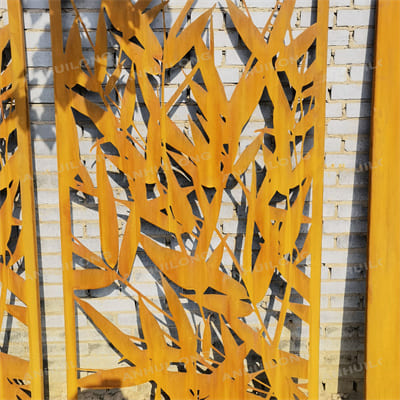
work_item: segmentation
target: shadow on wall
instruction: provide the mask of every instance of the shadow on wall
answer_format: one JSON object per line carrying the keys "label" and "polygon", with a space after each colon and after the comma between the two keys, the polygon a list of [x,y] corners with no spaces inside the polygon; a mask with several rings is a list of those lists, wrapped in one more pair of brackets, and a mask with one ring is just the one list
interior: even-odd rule
{"label": "shadow on wall", "polygon": [[[81,392],[78,396],[78,400],[127,400],[127,399],[124,395],[120,389],[111,389],[106,391],[102,390],[85,390]],[[139,400],[139,398],[136,399]]]}
{"label": "shadow on wall", "polygon": [[342,325],[338,387],[337,391],[341,399],[356,400],[364,400],[365,372],[366,368],[365,359],[365,320],[366,314],[365,309],[367,300],[366,295],[366,281],[368,268],[380,267],[368,265],[367,250],[368,200],[369,172],[372,168],[376,167],[369,162],[369,146],[370,140],[369,123],[371,112],[371,106],[372,78],[374,70],[379,64],[379,60],[373,59],[374,29],[374,12],[371,11],[367,38],[368,48],[362,80],[363,84],[361,96],[360,115],[357,134],[355,171],[353,183],[353,191],[350,215],[344,215],[351,218],[349,236],[337,237],[337,244],[339,248],[339,241],[343,240],[340,246],[348,249]]}
{"label": "shadow on wall", "polygon": [[[95,390],[91,389],[87,389],[81,390],[78,396],[78,400],[128,400],[132,399],[139,400],[154,400],[156,397],[156,385],[149,382],[149,383],[142,384],[134,387],[119,389]],[[118,386],[118,382],[116,382],[116,386]]]}

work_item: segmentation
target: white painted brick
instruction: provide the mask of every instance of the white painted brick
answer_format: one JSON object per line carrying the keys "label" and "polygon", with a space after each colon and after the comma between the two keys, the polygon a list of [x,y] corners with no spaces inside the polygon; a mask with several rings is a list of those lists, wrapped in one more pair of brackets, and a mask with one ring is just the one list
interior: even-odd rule
{"label": "white painted brick", "polygon": [[349,119],[345,119],[341,120],[333,120],[329,121],[327,130],[328,134],[355,134],[360,133],[362,134],[368,132],[369,128],[369,120]]}
{"label": "white painted brick", "polygon": [[365,216],[367,215],[368,211],[367,207],[359,204],[339,204],[338,207],[338,217],[341,218],[353,217],[353,218]]}
{"label": "white painted brick", "polygon": [[337,208],[335,204],[329,203],[324,203],[323,208],[323,216],[324,218],[335,217]]}
{"label": "white painted brick", "polygon": [[347,79],[348,75],[347,71],[347,67],[338,67],[334,66],[332,67],[328,67],[327,70],[327,82],[345,82]]}
{"label": "white painted brick", "polygon": [[86,223],[85,226],[85,232],[88,238],[89,237],[100,237],[100,228],[98,223]]}
{"label": "white painted brick", "polygon": [[38,9],[44,9],[48,8],[48,2],[45,0],[23,0],[22,2],[23,8],[28,8],[33,9],[37,8]]}
{"label": "white painted brick", "polygon": [[329,13],[328,20],[328,27],[331,28],[334,26],[335,20],[335,14],[332,9]]}
{"label": "white painted brick", "polygon": [[[365,318],[365,316],[364,312],[358,311],[352,311],[350,316],[348,312],[344,313],[343,311],[325,311],[321,317],[321,323],[340,323],[340,324],[344,322],[364,322]],[[337,348],[337,342],[336,344],[336,350]]]}
{"label": "white painted brick", "polygon": [[[213,25],[215,30],[224,29],[228,27],[232,28],[234,27],[231,18],[221,9],[216,9],[213,14]],[[196,10],[193,10],[191,14],[191,22],[193,22],[193,14],[194,12],[196,18],[202,14]]]}
{"label": "white painted brick", "polygon": [[[64,327],[64,319],[61,317],[57,315],[48,315],[45,317],[45,321],[46,327],[53,328],[60,328]],[[79,326],[83,326],[87,325],[87,321],[88,321],[87,317],[79,313],[77,316],[78,324]],[[62,297],[62,287],[60,286],[53,286],[53,291],[59,290],[60,291]],[[56,297],[61,297],[59,296],[53,296]]]}
{"label": "white painted brick", "polygon": [[340,233],[342,234],[350,232],[350,228],[353,233],[358,232],[367,232],[367,222],[358,220],[353,221],[347,220],[325,220],[323,223],[323,232],[328,234],[333,233]]}
{"label": "white painted brick", "polygon": [[26,30],[31,29],[39,30],[40,29],[50,29],[50,18],[49,13],[42,12],[38,13],[28,12],[24,12],[24,26]]}
{"label": "white painted brick", "polygon": [[303,27],[308,27],[313,23],[315,22],[316,14],[315,12],[307,11],[303,11],[301,12],[300,21],[300,26]]}
{"label": "white painted brick", "polygon": [[348,255],[346,250],[341,250],[331,251],[325,250],[322,254],[322,262],[325,263],[337,263],[342,264],[347,262]]}
{"label": "white painted brick", "polygon": [[134,304],[132,300],[126,297],[122,297],[115,299],[93,299],[90,304],[102,313],[107,312],[112,312],[118,309],[118,312],[129,311],[134,311]]}
{"label": "white painted brick", "polygon": [[[308,27],[313,23],[315,22],[316,14],[314,10],[311,14],[311,12],[307,10],[303,10],[301,11],[300,20],[300,26],[303,27]],[[334,13],[332,10],[329,14],[328,27],[332,27],[334,23]],[[295,22],[293,17],[292,16],[291,22],[291,26],[294,26]]]}
{"label": "white painted brick", "polygon": [[56,151],[56,145],[55,141],[34,140],[33,143],[35,155],[46,156],[56,156],[57,152]]}
{"label": "white painted brick", "polygon": [[331,171],[325,170],[324,173],[324,185],[331,186],[332,186],[336,185],[337,181],[337,172],[335,171]]}
{"label": "white painted brick", "polygon": [[[142,295],[157,299],[159,296],[158,297],[159,290],[157,290],[158,284],[157,286],[154,282],[150,283],[142,283],[135,285]],[[130,314],[131,316],[133,315],[131,314]]]}
{"label": "white painted brick", "polygon": [[30,31],[25,35],[26,45],[27,49],[38,49],[51,48],[51,39],[50,32],[45,31],[41,32],[35,31]]}
{"label": "white painted brick", "polygon": [[42,222],[40,226],[40,233],[41,237],[59,237],[60,233],[60,227],[58,223],[44,223]]}
{"label": "white painted brick", "polygon": [[301,8],[303,7],[307,8],[311,8],[313,5],[313,1],[311,0],[296,0],[295,5],[296,8]]}
{"label": "white painted brick", "polygon": [[321,280],[325,281],[330,279],[330,272],[328,267],[324,264],[322,264],[321,267]]}
{"label": "white painted brick", "polygon": [[58,284],[62,284],[62,274],[60,269],[59,273],[55,273],[49,274],[51,273],[42,274],[43,278],[42,278],[44,283]]}
{"label": "white painted brick", "polygon": [[336,65],[345,64],[361,64],[367,61],[371,60],[373,52],[371,48],[347,48],[345,49],[335,49],[335,55],[334,59]]}
{"label": "white painted brick", "polygon": [[52,68],[52,56],[50,51],[40,50],[33,51],[31,50],[27,50],[26,54],[27,60],[27,65],[28,67],[32,66],[37,67],[47,67]]}
{"label": "white painted brick", "polygon": [[352,186],[346,187],[337,187],[336,188],[328,187],[324,188],[324,198],[327,199],[327,198],[332,199],[336,197],[337,200],[343,200],[348,201],[353,200],[357,201],[362,200],[368,200],[368,190],[365,188],[360,188],[356,191]]}
{"label": "white painted brick", "polygon": [[239,223],[239,225],[237,221],[227,221],[222,224],[222,229],[224,233],[245,233],[245,228],[244,223]]}
{"label": "white painted brick", "polygon": [[371,68],[364,66],[352,66],[350,70],[350,79],[353,81],[365,81],[370,82],[372,79],[373,75],[373,71]]}
{"label": "white painted brick", "polygon": [[326,233],[348,232],[350,229],[350,221],[344,220],[338,220],[340,221],[334,220],[326,220],[324,221],[323,222],[323,232]]}
{"label": "white painted brick", "polygon": [[58,192],[59,191],[52,191],[48,190],[44,191],[45,190],[39,190],[37,193],[37,201],[41,204],[58,204],[59,199]]}
{"label": "white painted brick", "polygon": [[[262,3],[262,7],[265,8],[270,8],[275,6],[276,2],[275,0],[263,0]],[[248,7],[260,7],[260,0],[246,0],[246,3]],[[296,6],[298,6],[297,4],[296,2]]]}
{"label": "white painted brick", "polygon": [[353,37],[355,44],[359,45],[363,45],[372,44],[374,40],[374,33],[373,29],[356,28],[354,32],[354,37]]}
{"label": "white painted brick", "polygon": [[321,296],[320,302],[320,306],[321,310],[328,309],[329,305],[329,297],[327,296]]}
{"label": "white painted brick", "polygon": [[329,30],[328,33],[328,45],[331,46],[344,46],[348,45],[349,41],[349,32],[346,30]]}
{"label": "white painted brick", "polygon": [[[355,296],[331,296],[330,301],[332,309],[333,308],[363,308],[364,298],[363,296],[359,296],[353,295]],[[345,274],[347,273],[347,269],[342,268],[340,269],[343,269]],[[344,332],[341,332],[340,338],[343,334],[343,333]],[[338,271],[340,268],[337,268]],[[344,280],[346,277],[345,275]]]}
{"label": "white painted brick", "polygon": [[352,99],[371,98],[371,90],[370,85],[353,84],[349,85],[337,84],[332,86],[331,96],[333,100],[346,99]]}
{"label": "white painted brick", "polygon": [[[260,29],[263,28],[266,24],[271,13],[272,12],[266,11],[255,11],[253,10],[250,12],[252,20],[255,26]],[[234,24],[228,12],[225,14],[226,24],[226,28],[235,28]],[[215,29],[219,29],[216,26],[214,22]]]}
{"label": "white painted brick", "polygon": [[360,173],[356,171],[356,172],[341,171],[339,174],[339,184],[342,185],[360,185],[362,184],[367,185],[368,183],[368,173]]}
{"label": "white painted brick", "polygon": [[[352,340],[348,339],[342,343],[344,344],[340,346],[342,350],[343,348],[343,351],[351,351],[349,350],[356,351],[356,350],[361,351],[365,349],[365,348],[364,344],[359,340]],[[321,342],[321,346],[323,346],[328,350],[334,351],[337,346],[337,340],[335,339],[322,339]],[[364,317],[362,313],[361,315],[357,317],[361,320],[356,319],[351,322],[361,322],[365,320],[365,315]],[[337,371],[333,370],[333,376],[337,376]],[[351,315],[352,314],[356,311],[351,311]]]}
{"label": "white painted brick", "polygon": [[52,68],[48,67],[49,68],[28,68],[27,72],[28,82],[29,87],[33,86],[34,85],[52,85],[53,83],[53,73]]}
{"label": "white painted brick", "polygon": [[48,222],[55,221],[59,221],[60,218],[59,209],[58,207],[43,207],[39,205],[37,209],[37,213],[39,220],[47,221]]}
{"label": "white painted brick", "polygon": [[32,104],[30,108],[30,117],[31,121],[39,121],[44,122],[42,121],[53,122],[55,119],[55,112],[54,105],[47,105],[43,104],[37,105]]}
{"label": "white painted brick", "polygon": [[40,254],[40,261],[43,268],[50,270],[56,269],[56,270],[60,271],[62,266],[61,258],[61,254]]}
{"label": "white painted brick", "polygon": [[[64,320],[58,316],[56,315],[47,315],[45,318],[46,327],[51,328],[64,328]],[[62,290],[61,288],[61,292],[62,294]]]}
{"label": "white painted brick", "polygon": [[34,123],[33,124],[31,120],[31,130],[32,138],[35,139],[50,140],[54,140],[55,138],[55,125],[52,124]]}
{"label": "white painted brick", "polygon": [[327,65],[330,65],[331,63],[332,56],[332,52],[330,48],[328,48],[327,51]]}
{"label": "white painted brick", "polygon": [[[176,20],[179,14],[178,12],[172,12],[170,11],[165,13],[165,25],[167,29],[170,29]],[[159,13],[153,21],[151,25],[152,28],[155,29],[159,28],[163,28],[163,14]],[[194,11],[191,13],[191,17],[192,21],[193,21],[199,17],[199,16],[204,13],[199,11]],[[183,23],[184,27],[187,22],[187,18],[185,16]],[[97,20],[96,18],[96,22],[97,24]]]}
{"label": "white painted brick", "polygon": [[224,204],[221,206],[219,218],[225,219],[229,219],[234,218],[235,213],[232,205],[224,205]]}
{"label": "white painted brick", "polygon": [[357,6],[370,6],[374,7],[376,3],[376,0],[354,0],[354,5]]}
{"label": "white painted brick", "polygon": [[330,7],[339,7],[350,6],[350,0],[330,0],[329,3]]}
{"label": "white painted brick", "polygon": [[326,117],[331,118],[337,118],[342,116],[342,109],[343,107],[341,103],[327,103],[326,106]]}
{"label": "white painted brick", "polygon": [[83,206],[79,205],[75,205],[72,210],[73,219],[76,221],[98,221],[98,213],[97,211],[90,208],[87,208]]}
{"label": "white painted brick", "polygon": [[227,49],[226,51],[225,62],[227,65],[242,65],[247,62],[251,53],[249,51],[240,49],[236,50],[231,49]]}
{"label": "white painted brick", "polygon": [[[220,7],[225,7],[225,3],[219,2],[216,3],[211,0],[202,0],[201,3],[196,4],[198,8],[209,8],[214,6],[214,4],[217,8]],[[168,4],[168,7],[172,9],[177,8],[181,9],[186,3],[186,0],[170,0]],[[158,1],[152,1],[154,2],[150,4],[150,7],[160,4],[159,3]],[[238,4],[238,0],[234,0],[234,4]],[[84,1],[86,0],[82,0],[80,1]]]}
{"label": "white painted brick", "polygon": [[101,4],[101,0],[76,0],[75,3],[78,9],[94,9],[97,11],[99,8]]}
{"label": "white painted brick", "polygon": [[[322,248],[326,249],[330,249],[334,247],[335,245],[335,239],[333,236],[323,235],[322,242]],[[325,214],[326,204],[325,206],[324,204],[324,216]],[[331,206],[332,206],[333,209],[333,205],[328,205]],[[323,277],[322,279],[324,279]],[[327,279],[326,277],[325,279]]]}
{"label": "white painted brick", "polygon": [[344,144],[345,151],[368,151],[370,146],[370,141],[368,137],[360,136],[359,138],[355,139],[346,139],[345,142],[345,146]]}
{"label": "white painted brick", "polygon": [[[91,12],[86,12],[81,10],[80,12],[80,16],[85,26],[88,30],[97,29],[99,15],[98,10],[95,10]],[[75,18],[75,14],[71,12],[72,13],[65,13],[67,12],[63,13],[63,27],[64,31],[69,31],[73,23]],[[171,13],[166,13],[169,14]]]}
{"label": "white painted brick", "polygon": [[[349,251],[348,254],[347,263],[350,264],[356,264],[358,265],[364,262],[365,262],[366,258],[365,247],[364,250],[355,249],[354,251]],[[356,277],[359,278],[360,276]]]}
{"label": "white painted brick", "polygon": [[[48,285],[43,285],[43,297],[46,298],[62,298],[63,296],[63,294],[62,285],[52,285],[46,284]],[[63,320],[62,316],[58,316],[59,319]]]}
{"label": "white painted brick", "polygon": [[325,142],[325,152],[339,152],[341,149],[342,139],[339,137],[326,137]]}
{"label": "white painted brick", "polygon": [[372,104],[363,102],[364,103],[355,102],[353,103],[347,103],[346,106],[346,113],[347,117],[353,118],[362,117],[369,117],[371,114],[371,105]]}
{"label": "white painted brick", "polygon": [[236,32],[220,31],[215,31],[214,34],[215,47],[236,47],[238,44],[238,35]]}
{"label": "white painted brick", "polygon": [[[341,281],[328,281],[322,282],[321,287],[321,292],[325,294],[326,293],[334,294],[355,293],[365,293],[365,282],[361,281],[351,281],[347,282],[343,280]],[[321,323],[329,321],[322,320],[322,314],[321,317]],[[341,311],[340,314],[344,314]],[[341,322],[340,320],[336,322]],[[346,322],[352,322],[351,321]]]}
{"label": "white painted brick", "polygon": [[366,26],[374,24],[374,14],[373,10],[366,9],[368,10],[338,10],[337,15],[337,26]]}
{"label": "white painted brick", "polygon": [[36,103],[43,104],[48,103],[53,104],[54,102],[54,92],[53,88],[34,87],[30,87],[29,90],[29,99],[31,103]]}
{"label": "white painted brick", "polygon": [[343,249],[354,248],[361,248],[365,249],[367,244],[366,236],[354,235],[342,235],[337,237],[337,245],[338,247]]}

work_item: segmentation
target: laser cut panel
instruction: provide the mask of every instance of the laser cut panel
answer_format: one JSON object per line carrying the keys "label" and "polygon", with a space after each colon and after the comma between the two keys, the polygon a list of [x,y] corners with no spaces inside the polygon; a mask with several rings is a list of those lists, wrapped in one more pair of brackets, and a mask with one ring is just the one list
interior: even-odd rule
{"label": "laser cut panel", "polygon": [[8,0],[8,14],[9,24],[0,29],[1,72],[0,77],[1,94],[0,115],[0,300],[0,344],[0,398],[10,400],[43,399],[41,336],[37,257],[33,187],[33,179],[27,93],[23,15],[20,1]]}
{"label": "laser cut panel", "polygon": [[[256,27],[247,11],[227,0],[227,10],[247,54],[239,80],[231,89],[224,87],[214,57],[213,8],[189,19],[193,0],[189,0],[172,22],[168,13],[162,15],[165,2],[148,9],[149,1],[102,1],[96,26],[86,25],[73,0],[65,7],[74,8],[75,18],[69,27],[63,19],[60,0],[50,0],[56,111],[68,377],[68,399],[76,399],[80,390],[141,386],[150,382],[156,399],[302,399],[318,397],[319,305],[325,86],[328,2],[318,2],[317,22],[296,36],[290,22],[296,1],[278,1],[261,30]],[[107,359],[105,363],[93,353],[80,358],[85,340]],[[167,32],[154,27],[156,17],[172,27]],[[228,223],[224,216],[230,205],[234,219]],[[291,346],[296,340],[303,342],[300,348]],[[93,223],[82,221],[90,213]],[[63,28],[70,32],[64,42]],[[258,129],[248,121],[257,119]]]}

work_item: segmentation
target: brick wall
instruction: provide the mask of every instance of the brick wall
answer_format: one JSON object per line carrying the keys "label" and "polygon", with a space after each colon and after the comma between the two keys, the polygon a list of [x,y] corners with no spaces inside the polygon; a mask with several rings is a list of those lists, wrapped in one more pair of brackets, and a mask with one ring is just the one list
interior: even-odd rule
{"label": "brick wall", "polygon": [[322,269],[323,274],[321,308],[321,351],[320,364],[321,398],[339,398],[363,399],[365,315],[365,280],[367,271],[366,248],[369,154],[369,125],[371,90],[371,81],[374,67],[373,52],[374,30],[374,2],[363,0],[331,1],[331,24],[329,35],[327,99],[325,152],[324,211]]}
{"label": "brick wall", "polygon": [[[326,142],[322,271],[320,382],[321,399],[363,399],[365,296],[365,278],[367,269],[366,254],[368,171],[371,166],[368,162],[371,83],[374,66],[372,50],[374,35],[374,0],[330,0],[327,100],[326,117]],[[46,386],[52,400],[65,399],[65,358],[59,223],[53,88],[48,0],[24,0],[31,124],[33,139],[40,272],[43,315]],[[221,0],[214,17],[216,57],[226,87],[233,87],[240,73],[240,42],[231,22],[223,13],[225,2]],[[80,314],[81,327],[79,355],[96,357],[96,367],[107,366],[115,357],[96,332],[88,328],[84,317]],[[108,295],[108,302],[98,300],[98,306],[111,319],[124,326],[132,325],[129,306],[124,303],[120,293],[116,290]],[[97,216],[86,207],[76,206],[73,211],[77,219],[77,235],[90,243],[96,242],[98,237]],[[312,0],[296,0],[296,14],[292,22],[299,30],[309,26],[312,16]],[[247,4],[256,24],[264,24],[266,14],[274,4],[276,0],[248,0]],[[96,28],[98,0],[77,0],[77,4],[89,28]],[[235,215],[227,203],[221,216],[224,232],[236,232]],[[139,265],[135,278],[149,294],[154,293],[146,270]],[[167,26],[175,19],[185,0],[170,0]],[[126,398],[148,399],[148,385],[136,390],[130,395],[125,391]],[[200,10],[215,4],[210,0],[198,0],[191,19],[199,15]],[[90,136],[82,124],[82,151],[87,153],[91,142]],[[162,20],[158,19],[154,22],[154,28],[162,28]],[[110,392],[108,398],[119,398],[120,394]],[[180,79],[178,75],[170,84],[176,84]],[[5,8],[5,0],[1,0],[0,7]]]}

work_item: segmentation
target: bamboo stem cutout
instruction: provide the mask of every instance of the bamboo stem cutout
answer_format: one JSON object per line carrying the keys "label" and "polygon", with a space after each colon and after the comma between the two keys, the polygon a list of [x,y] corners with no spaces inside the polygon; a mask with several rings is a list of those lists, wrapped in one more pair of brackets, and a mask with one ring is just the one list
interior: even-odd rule
{"label": "bamboo stem cutout", "polygon": [[[0,29],[1,69],[0,163],[0,280],[1,284],[0,301],[1,331],[3,343],[0,355],[0,399],[14,400],[43,399],[42,356],[38,275],[34,197],[33,190],[33,176],[28,108],[23,15],[20,0],[8,0],[8,12],[9,24]],[[6,350],[16,342],[12,329],[16,324],[19,331],[25,325],[29,338],[29,360],[17,357]],[[11,342],[7,339],[10,334]]]}
{"label": "bamboo stem cutout", "polygon": [[400,16],[400,2],[396,0],[381,0],[377,3],[374,84],[373,92],[374,102],[372,117],[369,210],[368,258],[367,300],[366,351],[366,400],[400,399],[400,342],[399,338],[400,322],[400,268],[399,264],[400,254],[400,215],[399,211],[400,191],[398,183],[400,179],[400,124],[399,111],[400,73],[400,27],[398,23]]}
{"label": "bamboo stem cutout", "polygon": [[[227,0],[229,16],[251,55],[229,100],[215,65],[212,14],[211,8],[189,24],[182,26],[194,1],[188,0],[161,45],[150,25],[167,3],[146,9],[151,1],[102,1],[95,39],[84,25],[74,1],[69,2],[76,14],[64,47],[62,11],[60,0],[49,0],[54,71],[67,359],[68,400],[76,399],[79,388],[96,389],[133,386],[153,381],[157,400],[167,395],[172,399],[295,399],[318,398],[319,313],[325,87],[328,1],[318,2],[317,22],[294,39],[290,24],[295,0],[279,1],[262,31],[256,28],[249,15]],[[82,368],[77,357],[76,311],[78,306],[121,356],[122,366],[106,369]],[[106,288],[116,283],[131,294],[140,324],[139,337],[129,335],[105,317],[78,292]],[[245,233],[240,257],[218,224],[222,201],[230,187],[241,189],[244,208]],[[70,215],[77,195],[94,200],[99,217],[101,253],[87,247],[73,232],[74,220]],[[145,296],[131,280],[137,252],[146,254],[157,269],[159,290],[165,298],[164,304]],[[282,350],[283,333],[290,318],[297,318],[310,330],[306,355]],[[248,121],[266,95],[271,100],[273,123],[264,122],[264,127],[252,134],[251,143],[239,153],[239,143]],[[80,154],[77,122],[78,114],[90,121],[97,133],[92,150],[96,176],[91,175]],[[273,324],[267,324],[263,300],[277,279],[284,287],[283,296],[274,296],[277,309]],[[187,116],[185,128],[174,121],[174,110],[186,93],[197,111]],[[184,73],[184,80],[172,94],[167,96],[166,82],[174,68]],[[125,198],[119,195],[111,178],[113,171],[124,177]],[[145,229],[151,225],[170,238],[169,244],[162,243]],[[146,134],[142,134],[136,117],[140,109],[146,109]],[[188,317],[183,301],[197,307],[195,324]],[[110,42],[116,50],[117,66],[109,71]],[[94,55],[94,65],[87,59],[85,45]],[[86,260],[90,268],[78,265],[74,257]],[[201,35],[207,28],[209,37],[207,46]],[[119,243],[119,228],[122,224],[125,233]],[[158,90],[153,87],[155,77],[161,82]],[[193,57],[191,66],[187,65],[187,53]],[[306,210],[311,204],[307,196],[312,193],[312,209]],[[124,220],[120,209],[129,210]],[[246,323],[251,317],[259,326]],[[304,267],[310,256],[311,268]]]}

